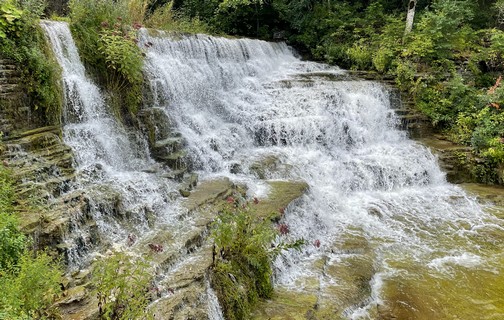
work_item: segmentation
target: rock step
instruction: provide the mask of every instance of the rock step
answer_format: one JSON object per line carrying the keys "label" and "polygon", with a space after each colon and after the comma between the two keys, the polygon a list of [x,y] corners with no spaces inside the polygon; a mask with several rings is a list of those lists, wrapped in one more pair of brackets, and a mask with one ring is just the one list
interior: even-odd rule
{"label": "rock step", "polygon": [[171,269],[166,278],[159,282],[158,287],[159,291],[162,296],[151,306],[151,310],[154,314],[154,318],[179,319],[208,319],[208,290],[209,282],[207,281],[208,275],[208,271],[212,264],[212,245],[206,244],[205,246],[179,263]]}
{"label": "rock step", "polygon": [[0,93],[13,93],[18,91],[20,87],[19,86],[18,84],[4,84],[0,85]]}
{"label": "rock step", "polygon": [[17,70],[17,67],[14,61],[5,62],[5,61],[0,60],[0,71],[9,70]]}
{"label": "rock step", "polygon": [[5,68],[4,66],[0,66],[0,78],[21,77],[21,72],[18,70],[8,67],[10,68]]}
{"label": "rock step", "polygon": [[402,109],[394,109],[395,114],[399,116],[404,116],[414,114],[412,110],[410,109],[404,108],[400,108]]}
{"label": "rock step", "polygon": [[24,92],[20,91],[15,91],[17,92],[6,93],[0,92],[0,99],[7,100],[17,101],[21,100],[24,95]]}
{"label": "rock step", "polygon": [[40,127],[32,130],[26,131],[21,132],[15,135],[11,135],[8,139],[3,139],[8,141],[26,137],[37,134],[41,133],[50,132],[57,135],[61,135],[61,128],[58,126],[47,126],[43,127]]}
{"label": "rock step", "polygon": [[182,150],[168,154],[164,156],[157,157],[157,159],[162,161],[166,163],[169,167],[176,170],[179,169],[187,167],[187,158],[188,152],[185,150]]}
{"label": "rock step", "polygon": [[20,78],[16,77],[0,77],[0,86],[8,85],[10,84],[19,85],[21,82]]}

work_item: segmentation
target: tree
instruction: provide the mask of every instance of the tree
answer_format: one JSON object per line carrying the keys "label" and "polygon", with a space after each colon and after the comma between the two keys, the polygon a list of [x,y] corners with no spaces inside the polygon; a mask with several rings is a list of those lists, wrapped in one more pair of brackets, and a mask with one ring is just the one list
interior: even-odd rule
{"label": "tree", "polygon": [[408,9],[406,21],[405,34],[406,35],[412,31],[413,24],[415,13],[416,6],[417,0],[410,0],[408,5]]}

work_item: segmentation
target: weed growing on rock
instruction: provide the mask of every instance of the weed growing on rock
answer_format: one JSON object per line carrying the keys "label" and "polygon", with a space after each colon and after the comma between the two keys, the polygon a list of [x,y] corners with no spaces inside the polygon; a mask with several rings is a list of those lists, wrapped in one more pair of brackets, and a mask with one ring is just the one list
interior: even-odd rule
{"label": "weed growing on rock", "polygon": [[148,264],[140,259],[136,259],[123,253],[117,253],[117,254],[97,262],[93,271],[92,284],[94,288],[94,292],[98,299],[99,314],[102,319],[152,319],[152,316],[146,309],[150,300],[149,287],[152,277],[148,271]]}
{"label": "weed growing on rock", "polygon": [[212,284],[222,306],[226,319],[247,319],[252,307],[260,298],[271,298],[273,291],[273,271],[270,264],[282,250],[293,248],[299,249],[304,243],[303,239],[291,243],[275,242],[278,238],[280,233],[279,229],[274,227],[271,219],[275,217],[276,213],[267,218],[258,218],[253,205],[246,202],[238,201],[239,197],[228,197],[224,208],[213,224],[212,237],[214,241],[214,247],[212,275]]}

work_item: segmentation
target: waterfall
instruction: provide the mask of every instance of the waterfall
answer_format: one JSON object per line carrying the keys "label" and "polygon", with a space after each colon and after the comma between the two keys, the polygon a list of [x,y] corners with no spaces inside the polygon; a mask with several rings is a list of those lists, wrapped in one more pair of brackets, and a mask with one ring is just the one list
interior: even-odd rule
{"label": "waterfall", "polygon": [[77,176],[72,192],[80,194],[79,198],[86,203],[84,209],[71,216],[71,224],[66,241],[68,262],[71,269],[84,266],[98,247],[127,246],[128,238],[134,237],[139,239],[150,232],[155,219],[158,225],[176,218],[178,207],[169,199],[169,195],[174,189],[176,184],[162,177],[162,169],[149,170],[156,162],[150,158],[147,144],[142,136],[126,128],[115,118],[111,109],[106,103],[104,96],[96,84],[87,76],[71,34],[67,23],[63,22],[43,21],[41,24],[49,39],[58,62],[62,69],[65,104],[63,116],[63,141],[73,149]]}
{"label": "waterfall", "polygon": [[[489,213],[459,187],[448,183],[435,158],[428,149],[408,138],[406,133],[398,130],[398,121],[390,104],[389,92],[382,84],[352,79],[341,69],[298,59],[286,44],[244,39],[228,39],[199,35],[173,39],[162,33],[153,36],[141,29],[139,45],[146,53],[145,71],[154,97],[154,105],[165,110],[185,138],[191,162],[202,177],[226,176],[234,181],[247,184],[251,195],[262,197],[268,189],[251,167],[265,158],[275,159],[275,168],[264,172],[267,179],[304,180],[311,188],[297,205],[288,208],[282,222],[289,225],[288,239],[304,238],[307,244],[302,252],[290,252],[275,260],[277,286],[303,291],[313,278],[318,282],[318,302],[331,306],[338,297],[355,295],[353,303],[342,302],[337,307],[345,318],[377,317],[384,304],[400,318],[436,311],[441,318],[449,317],[445,312],[462,312],[461,309],[443,311],[452,294],[467,302],[465,307],[474,310],[479,298],[469,283],[479,276],[498,275],[502,264],[502,254],[495,250],[495,243],[502,243],[502,222]],[[354,294],[337,288],[354,278],[362,279]],[[322,270],[317,270],[317,261],[324,261]],[[340,293],[327,298],[330,289]],[[493,306],[494,302],[485,300],[482,304]],[[425,299],[425,306],[416,300]]]}
{"label": "waterfall", "polygon": [[[291,230],[281,240],[306,239],[302,252],[288,251],[274,262],[276,286],[283,290],[316,297],[317,310],[341,318],[355,319],[426,318],[498,318],[504,312],[502,268],[504,257],[500,249],[504,241],[503,222],[491,213],[492,207],[481,205],[460,187],[447,183],[435,157],[423,146],[409,139],[406,133],[398,129],[398,120],[391,105],[389,91],[382,84],[354,79],[340,68],[300,60],[286,44],[245,39],[228,39],[200,35],[172,38],[160,31],[151,36],[147,30],[140,30],[138,44],[145,54],[145,72],[153,104],[144,106],[143,111],[155,110],[156,120],[169,119],[171,128],[184,137],[187,161],[203,180],[223,176],[248,187],[248,194],[263,199],[270,191],[266,180],[303,180],[310,188],[300,200],[286,209],[282,220]],[[43,26],[61,68],[65,97],[63,120],[63,140],[73,149],[77,173],[66,199],[80,203],[75,212],[69,212],[70,225],[65,241],[70,271],[88,265],[95,252],[117,247],[141,254],[151,236],[162,229],[169,245],[165,266],[175,276],[200,264],[197,255],[189,259],[178,259],[192,252],[191,233],[206,232],[205,227],[185,213],[176,199],[179,184],[167,178],[169,171],[151,158],[146,138],[136,130],[124,127],[117,119],[97,85],[88,77],[66,23],[43,21]],[[203,280],[209,318],[222,319],[222,313],[208,282]],[[139,238],[136,244],[128,243],[131,235]]]}

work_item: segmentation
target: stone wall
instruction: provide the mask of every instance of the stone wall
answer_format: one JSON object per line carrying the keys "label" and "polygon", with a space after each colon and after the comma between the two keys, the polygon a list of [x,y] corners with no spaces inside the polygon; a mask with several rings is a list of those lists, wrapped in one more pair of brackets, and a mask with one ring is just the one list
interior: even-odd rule
{"label": "stone wall", "polygon": [[0,130],[2,138],[7,138],[17,132],[29,130],[44,126],[45,124],[40,115],[31,108],[26,88],[22,85],[21,72],[15,62],[9,59],[0,58]]}

